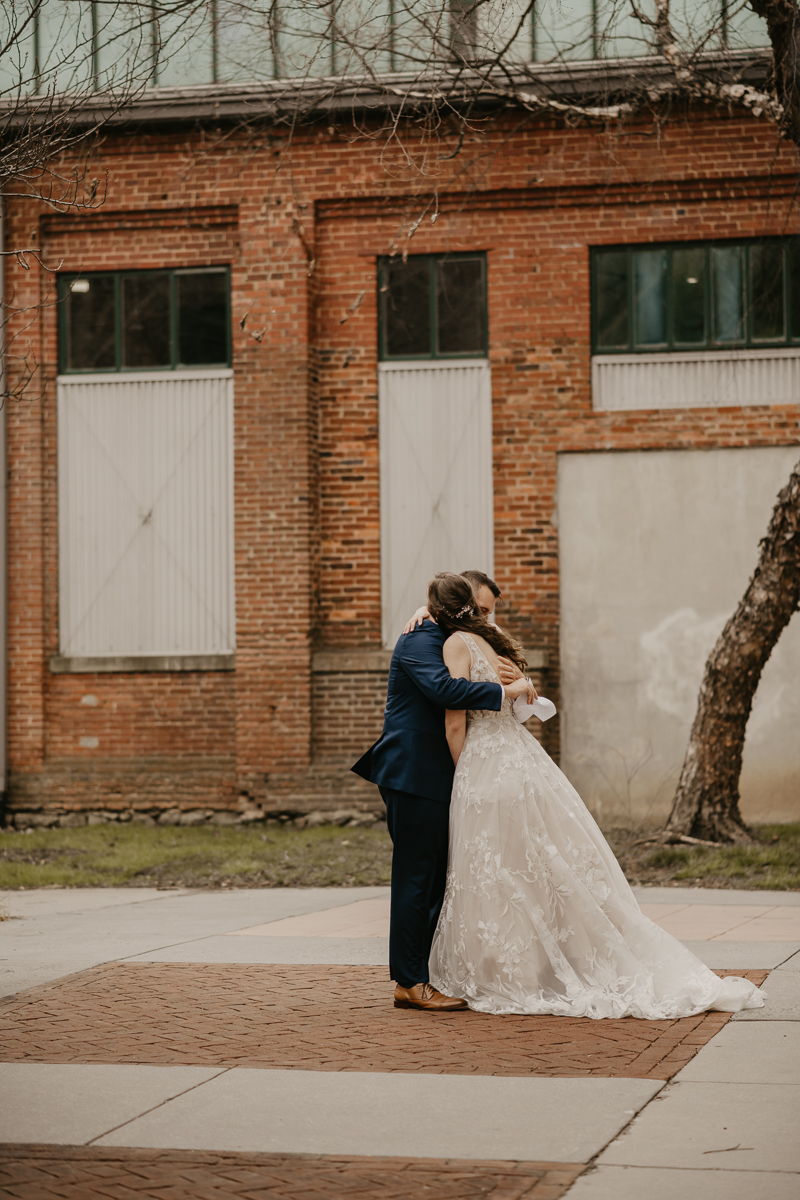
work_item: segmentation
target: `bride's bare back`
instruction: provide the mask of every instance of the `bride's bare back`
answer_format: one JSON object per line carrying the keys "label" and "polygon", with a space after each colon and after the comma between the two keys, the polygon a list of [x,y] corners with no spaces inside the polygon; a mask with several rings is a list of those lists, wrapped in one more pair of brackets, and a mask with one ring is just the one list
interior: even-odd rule
{"label": "bride's bare back", "polygon": [[[444,661],[452,677],[470,679],[471,656],[468,645],[461,633],[455,632],[447,640],[443,648]],[[470,637],[479,647],[484,656],[499,679],[499,658],[495,651],[484,638],[474,633],[470,633]]]}

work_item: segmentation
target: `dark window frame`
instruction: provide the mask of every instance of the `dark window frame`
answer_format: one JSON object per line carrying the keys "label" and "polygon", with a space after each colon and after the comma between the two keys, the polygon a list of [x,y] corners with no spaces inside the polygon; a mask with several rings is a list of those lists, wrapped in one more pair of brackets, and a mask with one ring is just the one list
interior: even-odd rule
{"label": "dark window frame", "polygon": [[[382,274],[384,267],[397,260],[397,256],[379,256],[377,266],[378,344],[379,362],[445,361],[467,359],[481,360],[488,358],[489,350],[488,325],[488,267],[486,251],[464,251],[447,253],[408,255],[409,260],[427,260],[429,265],[430,311],[430,353],[419,355],[390,355],[386,353],[386,324],[384,307],[385,303],[382,291]],[[440,353],[437,349],[437,310],[436,265],[441,262],[457,260],[480,260],[483,266],[482,289],[483,312],[482,319],[483,349],[475,352]]]}
{"label": "dark window frame", "polygon": [[[137,373],[230,369],[232,365],[231,288],[230,264],[202,267],[185,267],[58,273],[58,352],[59,374],[65,375]],[[170,363],[158,366],[133,367],[122,365],[122,279],[142,276],[166,276],[169,280],[170,330]],[[225,274],[226,315],[225,320],[226,358],[223,363],[183,364],[178,357],[178,330],[177,277],[189,274]],[[71,284],[78,279],[114,278],[115,332],[115,366],[99,368],[70,368],[67,364],[68,333],[67,326],[67,301]]]}
{"label": "dark window frame", "polygon": [[[771,237],[769,238],[699,239],[688,241],[598,245],[590,248],[591,260],[590,266],[591,342],[593,355],[621,355],[707,353],[712,351],[783,348],[800,346],[800,336],[792,336],[792,302],[798,303],[799,299],[792,296],[790,248],[796,244],[796,253],[800,253],[800,237]],[[637,345],[635,341],[634,254],[644,250],[668,251],[667,268],[666,315],[667,341],[661,344]],[[703,343],[679,343],[674,339],[674,321],[672,252],[693,248],[704,248],[706,279],[704,302],[704,325],[707,336]],[[712,248],[743,248],[744,298],[744,337],[734,341],[714,341],[710,261]],[[783,251],[783,279],[785,331],[782,338],[752,338],[753,314],[751,271],[751,248],[766,244],[779,244]],[[603,252],[627,253],[628,345],[611,347],[598,345],[599,278],[598,259]]]}

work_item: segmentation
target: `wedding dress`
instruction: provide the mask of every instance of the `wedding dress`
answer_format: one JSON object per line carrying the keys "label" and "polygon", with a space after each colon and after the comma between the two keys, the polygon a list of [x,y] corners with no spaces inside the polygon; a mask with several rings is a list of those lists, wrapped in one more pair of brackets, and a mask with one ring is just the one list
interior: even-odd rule
{"label": "wedding dress", "polygon": [[[443,993],[465,998],[474,1011],[498,1014],[546,1014],[601,1018],[673,1019],[712,1009],[732,1011],[763,1006],[764,993],[743,977],[719,978],[679,942],[643,915],[609,845],[573,787],[536,740],[516,719],[507,699],[499,712],[468,712],[466,738],[455,772],[451,806],[449,863],[445,897],[430,956],[430,982]],[[461,632],[470,650],[472,681],[497,681],[497,675],[474,638]]]}

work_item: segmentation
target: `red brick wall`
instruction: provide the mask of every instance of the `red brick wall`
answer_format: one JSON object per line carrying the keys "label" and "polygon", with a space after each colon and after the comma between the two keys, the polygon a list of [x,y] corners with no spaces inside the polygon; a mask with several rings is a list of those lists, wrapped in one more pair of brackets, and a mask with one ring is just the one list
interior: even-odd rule
{"label": "red brick wall", "polygon": [[[311,676],[311,648],[380,646],[379,511],[375,258],[399,243],[430,197],[413,172],[385,173],[378,145],[313,131],[296,136],[289,167],[283,134],[254,145],[195,134],[111,135],[98,153],[97,172],[110,171],[106,211],[137,214],[138,229],[101,221],[87,233],[80,217],[62,221],[24,201],[10,200],[7,245],[26,244],[41,229],[46,261],[65,270],[231,263],[234,320],[237,652],[236,674],[51,676],[46,663],[58,645],[54,307],[18,318],[16,351],[28,349],[41,365],[44,395],[10,405],[9,730],[12,804],[98,805],[106,785],[86,782],[108,772],[143,805],[161,806],[173,778],[179,805],[222,807],[279,794],[288,808],[294,790],[309,806],[316,772],[365,748],[379,730],[383,680],[371,675]],[[590,398],[589,245],[785,233],[800,228],[789,197],[798,158],[765,121],[704,111],[670,121],[659,133],[640,123],[609,132],[532,121],[515,132],[502,122],[441,170],[439,219],[419,223],[408,251],[486,250],[493,390],[496,537],[495,572],[505,595],[500,619],[527,645],[548,648],[551,665],[543,686],[558,703],[558,558],[554,519],[557,458],[559,451],[788,444],[800,441],[800,409],[792,407],[595,413]],[[19,307],[52,297],[53,276],[35,266],[25,272],[10,262],[7,290]],[[203,227],[191,210],[230,205],[235,215]],[[103,733],[96,751],[81,750],[76,742],[93,721]],[[557,720],[543,730],[549,750],[558,752]],[[102,703],[91,711],[80,706],[82,694],[96,694]],[[333,804],[337,784],[327,777],[324,793]],[[183,226],[167,213],[188,211]]]}
{"label": "red brick wall", "polygon": [[388,676],[388,672],[365,672],[337,674],[321,673],[313,675],[312,701],[313,749],[314,763],[320,765],[352,765],[381,734]]}
{"label": "red brick wall", "polygon": [[[591,409],[590,365],[589,246],[603,244],[778,234],[800,229],[783,176],[783,192],[769,176],[772,140],[762,125],[763,142],[740,122],[703,121],[668,127],[661,142],[625,137],[612,148],[585,131],[568,137],[555,128],[527,129],[496,163],[474,212],[475,197],[458,197],[441,211],[435,225],[422,221],[409,248],[414,253],[483,249],[487,252],[494,425],[495,575],[504,593],[497,617],[526,645],[547,648],[551,667],[541,684],[558,704],[558,536],[555,524],[557,456],[561,451],[782,444],[800,441],[799,407],[600,413]],[[378,424],[375,259],[395,242],[404,207],[354,196],[353,200],[319,204],[316,246],[319,265],[316,341],[323,367],[320,386],[321,526],[320,631],[325,645],[346,645],[364,635],[380,643]],[[743,143],[748,170],[760,173],[742,196],[727,180],[711,186],[693,183],[694,176],[726,176],[739,157],[730,148]],[[514,191],[531,181],[524,164],[531,158],[549,167],[537,179],[550,190],[544,205],[535,191]],[[647,190],[630,186],[636,179],[661,181],[662,202],[647,203]],[[548,750],[558,756],[558,720],[552,720],[541,731]],[[341,319],[365,288],[364,300],[344,324]],[[617,170],[610,169],[612,151],[620,156]],[[782,170],[790,166],[793,153],[784,155]]]}

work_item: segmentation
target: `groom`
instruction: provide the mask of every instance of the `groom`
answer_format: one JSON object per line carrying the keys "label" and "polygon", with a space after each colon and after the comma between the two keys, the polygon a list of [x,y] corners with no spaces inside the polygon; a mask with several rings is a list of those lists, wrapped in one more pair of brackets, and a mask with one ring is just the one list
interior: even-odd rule
{"label": "groom", "polygon": [[428,959],[444,895],[448,855],[449,806],[455,769],[445,735],[445,709],[485,709],[499,711],[504,697],[514,698],[527,692],[527,681],[512,669],[501,673],[503,684],[452,678],[443,662],[443,646],[448,636],[429,618],[416,629],[399,637],[391,660],[383,734],[351,770],[378,786],[387,809],[387,824],[393,843],[389,953],[391,978],[396,982],[394,1005],[433,1011],[454,1011],[466,1008],[466,1000],[444,996],[429,983]]}

